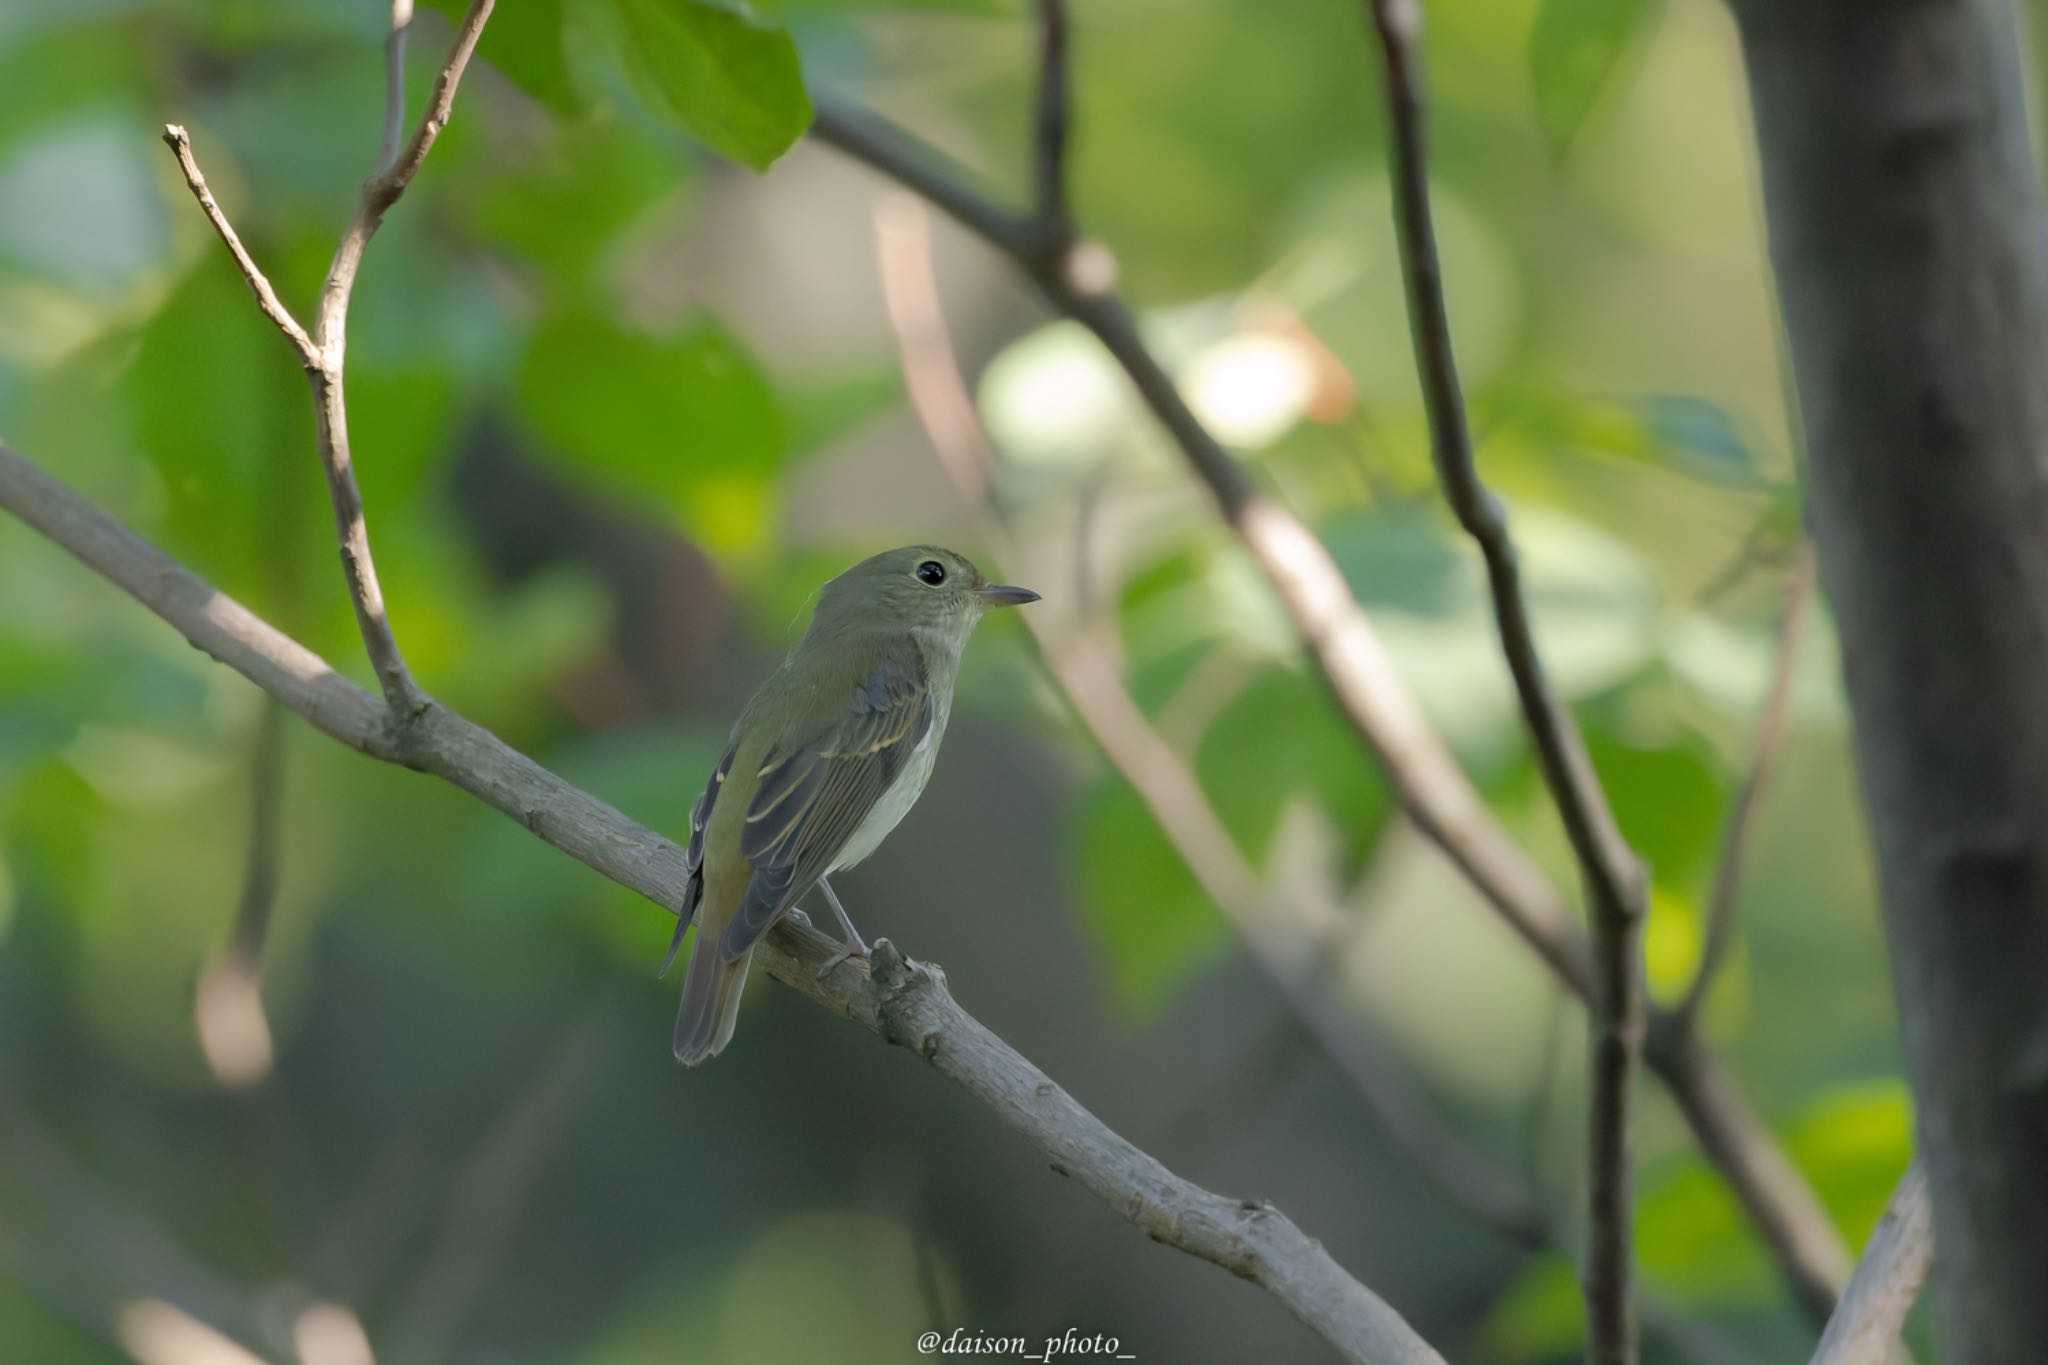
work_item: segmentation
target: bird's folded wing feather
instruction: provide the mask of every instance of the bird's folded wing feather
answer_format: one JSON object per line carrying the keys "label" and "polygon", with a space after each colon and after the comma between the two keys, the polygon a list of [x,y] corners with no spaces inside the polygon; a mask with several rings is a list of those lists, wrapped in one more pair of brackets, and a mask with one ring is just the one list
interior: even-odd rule
{"label": "bird's folded wing feather", "polygon": [[785,910],[827,871],[931,728],[932,708],[924,663],[913,641],[889,648],[850,692],[845,706],[820,732],[772,748],[762,763],[758,788],[746,815],[739,848],[754,869],[747,891],[721,942],[724,956],[730,960],[749,950]]}
{"label": "bird's folded wing feather", "polygon": [[690,835],[687,846],[685,864],[688,876],[677,926],[658,972],[659,976],[665,976],[677,954],[686,931],[695,917],[701,901],[704,881],[703,866],[705,831],[719,791],[727,777],[736,753],[739,738],[734,734],[704,790],[693,807],[690,817]]}

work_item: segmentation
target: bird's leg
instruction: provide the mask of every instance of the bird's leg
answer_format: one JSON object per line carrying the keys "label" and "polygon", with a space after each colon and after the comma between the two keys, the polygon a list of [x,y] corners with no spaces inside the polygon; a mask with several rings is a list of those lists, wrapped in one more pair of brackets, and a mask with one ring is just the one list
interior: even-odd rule
{"label": "bird's leg", "polygon": [[846,937],[841,947],[819,970],[817,974],[821,979],[851,957],[869,958],[868,949],[827,879],[821,875],[818,885],[838,919]]}

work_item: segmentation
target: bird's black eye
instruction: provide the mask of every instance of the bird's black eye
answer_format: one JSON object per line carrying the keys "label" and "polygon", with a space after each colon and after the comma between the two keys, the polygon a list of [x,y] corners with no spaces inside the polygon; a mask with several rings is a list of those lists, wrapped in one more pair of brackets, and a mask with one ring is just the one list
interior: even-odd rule
{"label": "bird's black eye", "polygon": [[928,585],[937,586],[945,582],[946,576],[946,568],[937,560],[925,560],[918,565],[915,572],[920,581]]}

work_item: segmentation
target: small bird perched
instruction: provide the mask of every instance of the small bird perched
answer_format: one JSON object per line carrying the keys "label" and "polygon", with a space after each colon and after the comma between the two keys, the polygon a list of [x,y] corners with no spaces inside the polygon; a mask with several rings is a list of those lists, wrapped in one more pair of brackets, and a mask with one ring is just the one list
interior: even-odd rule
{"label": "small bird perched", "polygon": [[815,883],[845,931],[845,943],[819,974],[868,951],[826,877],[867,857],[903,818],[926,786],[948,720],[962,651],[985,611],[1039,600],[1030,589],[988,583],[970,561],[952,550],[912,545],[872,556],[824,584],[807,633],[746,705],[692,815],[687,854],[689,880],[677,930],[661,969],[665,975],[693,918],[698,925],[674,1033],[674,1056],[688,1066],[718,1055],[731,1038],[752,949]]}

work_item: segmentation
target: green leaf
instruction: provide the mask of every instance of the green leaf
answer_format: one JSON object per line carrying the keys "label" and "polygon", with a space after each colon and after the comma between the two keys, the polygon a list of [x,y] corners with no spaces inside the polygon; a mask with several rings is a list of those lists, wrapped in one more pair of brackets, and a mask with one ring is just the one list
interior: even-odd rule
{"label": "green leaf", "polygon": [[1121,779],[1105,779],[1083,798],[1074,842],[1074,865],[1085,923],[1104,953],[1115,992],[1124,1007],[1141,1013],[1161,1007],[1183,980],[1220,953],[1228,939],[1225,924],[1139,796]]}
{"label": "green leaf", "polygon": [[[1421,702],[1454,746],[1469,750],[1489,748],[1517,734],[1518,707],[1500,648],[1487,582],[1478,556],[1447,519],[1431,509],[1345,519],[1331,526],[1324,539],[1349,582],[1373,616],[1384,642]],[[1658,591],[1654,575],[1639,553],[1597,529],[1546,507],[1515,507],[1510,520],[1527,605],[1551,683],[1564,701],[1582,699],[1626,681],[1655,656]]]}
{"label": "green leaf", "polygon": [[1385,790],[1371,765],[1361,759],[1354,739],[1323,686],[1297,668],[1269,668],[1224,705],[1200,740],[1196,768],[1216,812],[1246,855],[1257,864],[1267,856],[1282,813],[1295,801],[1316,802],[1341,841],[1343,879],[1355,877],[1383,824],[1388,808]]}
{"label": "green leaf", "polygon": [[1566,1258],[1549,1253],[1535,1257],[1489,1310],[1481,1330],[1488,1357],[1500,1360],[1540,1360],[1575,1355],[1584,1341],[1585,1304],[1574,1265]]}
{"label": "green leaf", "polygon": [[1895,1184],[1913,1154],[1911,1097],[1902,1079],[1894,1076],[1861,1083],[1838,1086],[1816,1097],[1792,1125],[1786,1136],[1789,1151],[1802,1169],[1810,1173],[1817,1191],[1850,1245],[1861,1245],[1876,1226]]}
{"label": "green leaf", "polygon": [[715,152],[755,169],[765,169],[792,145],[809,124],[812,112],[794,43],[783,30],[761,26],[747,15],[691,0],[614,0],[624,21],[632,62],[660,93],[662,105],[685,130]]}
{"label": "green leaf", "polygon": [[768,528],[770,480],[788,447],[784,419],[769,381],[735,339],[712,321],[702,320],[675,337],[661,338],[630,332],[591,312],[567,311],[544,319],[532,338],[519,378],[519,401],[545,449],[573,477],[631,497],[656,500],[682,516],[713,549],[736,550],[757,544]]}
{"label": "green leaf", "polygon": [[1755,492],[1772,486],[1773,475],[1759,450],[1763,443],[1750,422],[1724,406],[1698,396],[1682,394],[1652,394],[1618,398],[1589,398],[1539,386],[1509,389],[1489,402],[1487,417],[1537,446],[1581,455],[1596,454],[1646,463],[1720,487]]}
{"label": "green leaf", "polygon": [[480,43],[481,53],[518,86],[559,114],[572,116],[582,112],[584,104],[572,78],[564,53],[562,36],[564,0],[524,0],[496,9]]}
{"label": "green leaf", "polygon": [[[574,80],[564,53],[563,29],[566,0],[523,0],[495,7],[478,45],[479,54],[514,84],[558,114],[575,117],[587,106]],[[467,9],[466,0],[425,0],[426,6],[446,13],[452,25]]]}
{"label": "green leaf", "polygon": [[544,288],[573,287],[596,275],[632,224],[664,198],[690,187],[691,168],[676,156],[668,130],[594,119],[566,127],[523,154],[516,175],[492,176],[470,200],[477,230],[535,267],[534,275]]}
{"label": "green leaf", "polygon": [[1568,151],[1611,86],[1623,60],[1655,12],[1651,0],[1544,0],[1530,35],[1529,58],[1539,123],[1554,152],[1560,156]]}
{"label": "green leaf", "polygon": [[1728,799],[1713,752],[1703,741],[1683,739],[1642,747],[1596,727],[1586,731],[1587,752],[1628,843],[1647,863],[1656,883],[1681,889],[1703,879],[1718,847]]}
{"label": "green leaf", "polygon": [[[326,497],[312,452],[312,423],[291,350],[255,307],[246,286],[222,253],[207,252],[143,329],[124,386],[144,451],[157,469],[166,494],[163,521],[156,530],[171,551],[222,588],[261,610],[273,604],[310,561],[331,564],[332,543],[310,533],[320,523]],[[277,549],[290,540],[293,563]]]}

